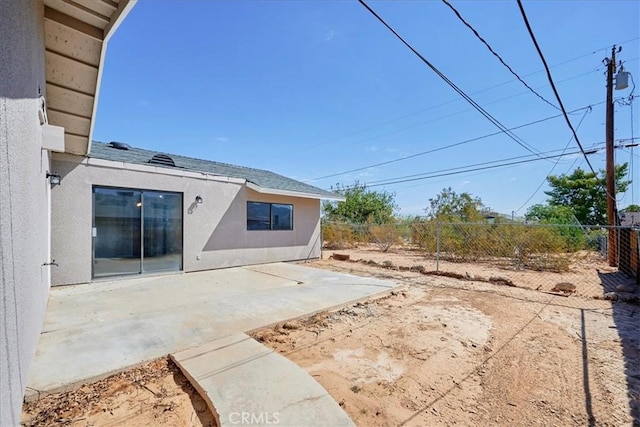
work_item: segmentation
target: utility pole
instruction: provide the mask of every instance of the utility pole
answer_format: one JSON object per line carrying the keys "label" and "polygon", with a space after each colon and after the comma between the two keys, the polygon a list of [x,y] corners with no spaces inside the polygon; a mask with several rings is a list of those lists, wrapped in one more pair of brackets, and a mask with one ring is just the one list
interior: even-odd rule
{"label": "utility pole", "polygon": [[[616,70],[616,46],[612,46],[611,58],[605,58],[607,69],[607,84],[606,107],[606,187],[607,209],[607,222],[610,227],[618,225],[617,218],[615,183],[614,139],[614,115],[613,92],[613,77]],[[617,229],[613,228],[609,228],[608,233],[608,262],[610,266],[614,267],[618,265],[617,249]]]}

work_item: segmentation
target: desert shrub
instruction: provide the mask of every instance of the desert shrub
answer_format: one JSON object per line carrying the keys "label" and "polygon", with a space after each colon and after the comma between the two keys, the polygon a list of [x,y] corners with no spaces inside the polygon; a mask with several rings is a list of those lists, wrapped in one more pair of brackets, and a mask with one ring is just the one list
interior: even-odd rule
{"label": "desert shrub", "polygon": [[382,225],[370,224],[368,228],[369,241],[374,244],[383,252],[387,252],[393,245],[400,244],[402,241],[401,229],[394,223],[380,224]]}
{"label": "desert shrub", "polygon": [[343,249],[353,247],[357,241],[355,232],[354,234],[354,229],[350,224],[343,222],[326,222],[322,224],[322,230],[324,246],[329,249]]}
{"label": "desert shrub", "polygon": [[437,226],[436,222],[417,218],[408,225],[410,242],[418,247],[425,252],[430,253],[436,252],[436,248]]}
{"label": "desert shrub", "polygon": [[401,242],[403,245],[412,244],[412,227],[417,218],[413,217],[405,217],[397,220],[395,224],[397,229],[400,236]]}
{"label": "desert shrub", "polygon": [[587,245],[588,237],[586,233],[580,227],[576,226],[577,227],[559,227],[554,229],[561,237],[564,241],[565,245],[565,250],[569,252],[575,252],[584,249]]}
{"label": "desert shrub", "polygon": [[546,227],[521,227],[522,231],[516,235],[514,250],[514,260],[519,266],[536,270],[545,270],[558,271],[568,269],[569,264],[568,257],[560,255],[567,252],[567,245],[565,240],[556,228]]}
{"label": "desert shrub", "polygon": [[426,252],[434,253],[439,249],[439,255],[441,259],[456,261],[508,262],[520,268],[527,268],[536,270],[565,271],[569,268],[570,259],[566,252],[577,250],[583,246],[579,239],[585,239],[573,229],[571,234],[561,227],[540,227],[517,224],[437,223],[433,221],[415,220],[411,227],[411,236],[413,243]]}
{"label": "desert shrub", "polygon": [[585,240],[584,249],[587,249],[596,251],[600,251],[600,242],[602,238],[606,239],[608,235],[608,231],[604,229],[590,229],[586,236],[585,235]]}

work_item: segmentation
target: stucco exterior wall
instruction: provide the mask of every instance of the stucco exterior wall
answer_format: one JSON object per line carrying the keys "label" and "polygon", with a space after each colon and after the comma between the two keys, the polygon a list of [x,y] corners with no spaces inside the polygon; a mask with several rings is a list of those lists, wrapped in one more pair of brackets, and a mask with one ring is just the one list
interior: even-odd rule
{"label": "stucco exterior wall", "polygon": [[49,154],[41,149],[42,139],[38,114],[40,93],[45,95],[45,66],[44,62],[43,5],[39,0],[1,0],[0,6],[0,245],[0,426],[18,425],[28,372],[42,327],[49,287],[49,267],[44,265],[49,259],[49,187],[45,176],[49,163]]}
{"label": "stucco exterior wall", "polygon": [[[183,194],[183,267],[185,272],[271,262],[318,258],[320,254],[320,201],[316,199],[263,194],[254,191],[239,182],[219,182],[203,177],[167,175],[165,168],[149,166],[126,165],[124,170],[122,163],[102,161],[100,167],[81,157],[55,154],[51,167],[62,176],[62,184],[52,189],[52,254],[59,266],[52,270],[52,285],[62,285],[90,282],[92,261],[92,189],[93,185],[179,192]],[[247,231],[246,212],[247,201],[294,204],[293,230]],[[203,197],[203,203],[196,205],[194,201],[197,195]]]}

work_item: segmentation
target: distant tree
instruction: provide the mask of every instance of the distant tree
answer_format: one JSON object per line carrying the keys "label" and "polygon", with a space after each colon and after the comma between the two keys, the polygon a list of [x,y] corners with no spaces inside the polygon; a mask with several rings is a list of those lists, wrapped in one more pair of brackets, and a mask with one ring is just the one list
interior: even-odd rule
{"label": "distant tree", "polygon": [[[551,206],[568,206],[581,224],[600,225],[607,223],[606,214],[607,203],[605,174],[602,170],[598,175],[577,168],[570,175],[564,174],[558,176],[552,175],[547,178],[551,190],[545,192],[549,197],[548,201]],[[624,179],[628,170],[627,163],[615,167],[616,193],[622,193],[626,191],[630,182]]]}
{"label": "distant tree", "polygon": [[360,224],[368,223],[383,224],[389,222],[394,219],[394,215],[397,210],[397,206],[395,203],[395,193],[384,191],[369,190],[364,183],[363,185],[358,182],[351,186],[344,186],[338,183],[332,190],[341,195],[345,196],[346,200],[338,202],[325,202],[323,205],[323,210],[326,217],[331,220],[336,220],[347,221]]}
{"label": "distant tree", "polygon": [[482,220],[484,216],[482,213],[488,210],[479,197],[475,197],[466,192],[458,194],[450,187],[443,189],[437,196],[429,199],[429,206],[426,210],[429,218],[444,221],[476,222]]}
{"label": "distant tree", "polygon": [[576,224],[577,221],[571,208],[567,206],[542,204],[536,204],[529,208],[525,215],[525,219],[529,221],[535,221],[546,224]]}
{"label": "distant tree", "polygon": [[626,212],[640,212],[640,205],[634,204],[632,204],[623,209]]}
{"label": "distant tree", "polygon": [[572,251],[578,250],[584,248],[586,237],[584,231],[579,226],[571,208],[567,206],[541,204],[537,204],[530,207],[525,215],[525,219],[529,221],[535,221],[542,224],[573,225],[577,227],[554,227],[548,230],[562,237],[567,250]]}

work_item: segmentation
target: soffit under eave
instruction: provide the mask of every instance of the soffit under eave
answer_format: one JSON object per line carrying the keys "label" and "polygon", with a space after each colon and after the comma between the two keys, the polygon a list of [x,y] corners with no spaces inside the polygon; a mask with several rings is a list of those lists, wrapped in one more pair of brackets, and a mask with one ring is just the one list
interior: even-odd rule
{"label": "soffit under eave", "polygon": [[136,0],[44,0],[44,15],[46,90],[47,111],[50,124],[65,127],[65,152],[80,155],[86,155],[89,149],[100,84],[100,76],[106,50],[106,42],[119,23],[126,15]]}

